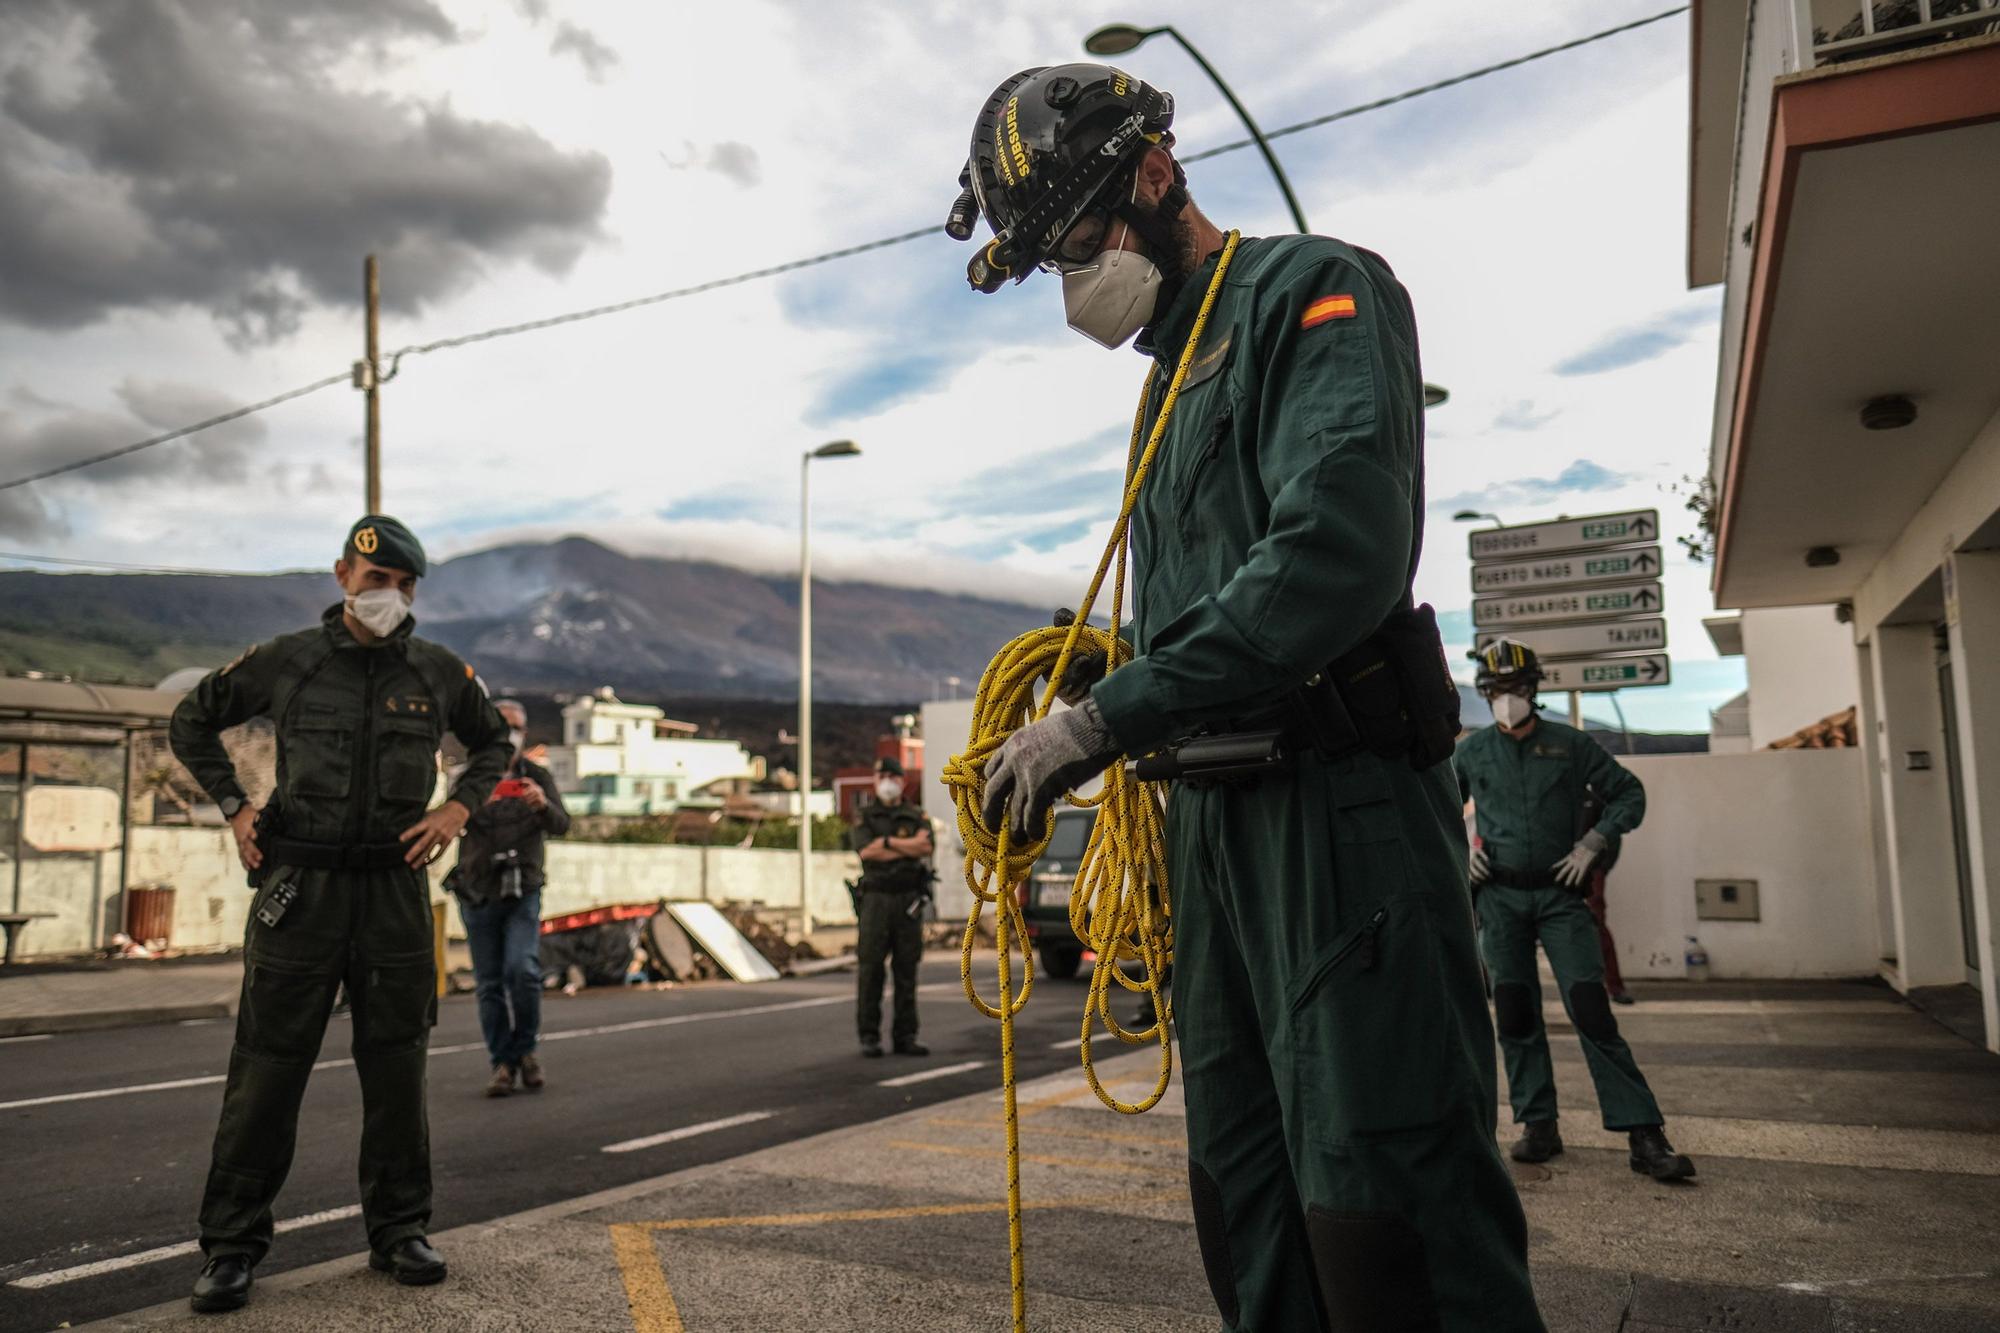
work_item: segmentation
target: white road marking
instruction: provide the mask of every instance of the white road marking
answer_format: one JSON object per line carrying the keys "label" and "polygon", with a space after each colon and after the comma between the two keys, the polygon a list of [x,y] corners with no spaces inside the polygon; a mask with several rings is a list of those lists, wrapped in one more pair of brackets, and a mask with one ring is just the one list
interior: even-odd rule
{"label": "white road marking", "polygon": [[704,1134],[768,1119],[776,1113],[771,1111],[754,1111],[703,1123],[687,1126],[653,1135],[624,1141],[603,1147],[601,1151],[605,1153],[625,1153],[691,1138]]}
{"label": "white road marking", "polygon": [[890,1088],[899,1087],[970,1071],[985,1066],[988,1062],[981,1060],[971,1061],[922,1071],[880,1081],[877,1086]]}
{"label": "white road marking", "polygon": [[53,1034],[33,1034],[0,1038],[0,1044],[24,1043],[50,1040]]}
{"label": "white road marking", "polygon": [[[12,1280],[8,1285],[24,1289],[38,1289],[165,1260],[199,1253],[198,1242],[189,1241]],[[363,1210],[356,1204],[277,1222],[274,1229],[278,1234],[359,1216]]]}
{"label": "white road marking", "polygon": [[195,1027],[211,1025],[223,1020],[216,1018],[195,1018],[178,1021],[177,1026],[188,1027]]}
{"label": "white road marking", "polygon": [[[853,1003],[851,994],[838,995],[665,1017],[542,1033],[540,1040],[544,1043],[702,1022]],[[0,1111],[220,1084],[224,1082],[226,1075],[210,1075],[192,1078],[44,1096],[0,1102]],[[465,1043],[431,1048],[429,1054],[434,1057],[485,1050],[483,1043]],[[353,1060],[344,1058],[317,1062],[314,1071],[351,1066]]]}

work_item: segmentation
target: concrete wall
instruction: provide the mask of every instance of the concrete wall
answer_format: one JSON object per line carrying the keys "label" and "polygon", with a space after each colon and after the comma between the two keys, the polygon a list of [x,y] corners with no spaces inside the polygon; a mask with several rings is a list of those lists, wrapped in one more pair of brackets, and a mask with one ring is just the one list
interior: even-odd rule
{"label": "concrete wall", "polygon": [[[1629,837],[1608,889],[1609,917],[1624,972],[1631,977],[1681,977],[1686,935],[1697,935],[1711,957],[1711,974],[1719,978],[1864,976],[1876,973],[1879,949],[1872,849],[1862,753],[1853,749],[1718,755],[1657,756],[1620,759],[1647,785],[1648,814],[1640,830]],[[1695,879],[1738,878],[1758,880],[1762,917],[1756,922],[1696,921]]]}
{"label": "concrete wall", "polygon": [[[743,902],[796,912],[799,902],[798,854],[782,850],[633,845],[558,841],[549,843],[543,913],[548,916],[606,904],[669,898]],[[130,877],[134,885],[165,883],[177,890],[171,944],[178,949],[241,945],[253,895],[237,862],[228,831],[220,828],[137,827],[132,830]],[[110,854],[100,893],[86,885],[60,919],[35,923],[22,937],[22,956],[88,951],[102,942],[87,925],[96,899],[105,923],[116,921],[116,853]],[[858,860],[848,853],[822,852],[812,857],[810,890],[814,920],[817,925],[851,925],[855,919],[843,881],[858,874]],[[433,897],[443,899],[442,878],[451,863],[448,857],[432,869]],[[455,939],[463,935],[456,912],[448,914],[448,930]]]}
{"label": "concrete wall", "polygon": [[1836,620],[1831,605],[1746,609],[1741,627],[1748,677],[1750,749],[1760,749],[1824,718],[1857,705],[1861,694],[1852,629]]}

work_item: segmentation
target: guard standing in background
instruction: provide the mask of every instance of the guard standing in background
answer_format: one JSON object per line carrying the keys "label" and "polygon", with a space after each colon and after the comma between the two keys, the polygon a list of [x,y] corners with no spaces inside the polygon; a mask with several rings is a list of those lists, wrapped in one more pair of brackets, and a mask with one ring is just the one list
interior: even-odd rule
{"label": "guard standing in background", "polygon": [[[190,1300],[198,1312],[242,1307],[273,1236],[273,1205],[293,1161],[299,1109],[337,990],[344,980],[352,1009],[352,1052],[364,1099],[359,1179],[372,1267],[409,1286],[443,1281],[446,1262],[429,1244],[431,1177],[426,1104],[427,1042],[435,1014],[436,978],[427,865],[455,839],[499,778],[511,754],[506,726],[468,666],[444,648],[414,637],[410,605],[427,560],[415,536],[394,518],[369,514],[354,525],[333,571],[343,595],[316,627],[261,643],[201,681],[173,712],[171,748],[227,816],[256,893],[246,935],[242,991],[235,1038],[199,1221],[205,1263]],[[252,807],[219,737],[225,728],[269,716],[277,729],[276,787],[262,812]],[[446,802],[433,810],[439,742],[447,728],[466,746],[469,761]]]}
{"label": "guard standing in background", "polygon": [[918,1041],[917,981],[923,946],[923,910],[930,892],[934,839],[928,818],[918,805],[905,800],[905,772],[897,759],[883,758],[877,761],[875,799],[864,804],[850,833],[850,845],[864,863],[856,897],[859,923],[857,1025],[863,1056],[882,1057],[881,1014],[886,957],[894,977],[892,1048],[897,1055],[925,1056],[929,1049]]}
{"label": "guard standing in background", "polygon": [[1068,325],[1104,348],[1138,338],[1150,377],[1133,444],[1135,460],[1157,429],[1160,442],[1130,520],[1136,659],[1106,675],[1080,704],[1020,728],[986,763],[983,822],[1041,835],[1050,802],[1121,759],[1173,751],[1194,737],[1263,751],[1256,781],[1174,781],[1168,801],[1167,848],[1174,930],[1174,1013],[1184,1064],[1192,1212],[1208,1282],[1229,1329],[1539,1333],[1520,1202],[1496,1148],[1493,1038],[1475,954],[1458,802],[1448,765],[1458,706],[1431,611],[1411,596],[1424,507],[1422,389],[1414,315],[1406,292],[1380,257],[1325,236],[1234,238],[1196,208],[1174,152],[1172,97],[1114,67],[1080,63],[1019,72],[985,100],[947,230],[968,239],[981,211],[995,232],[968,264],[968,281],[985,292],[1045,271],[1059,274]]}
{"label": "guard standing in background", "polygon": [[1553,1068],[1542,1014],[1536,943],[1545,950],[1596,1088],[1605,1129],[1628,1132],[1630,1169],[1667,1182],[1695,1175],[1693,1162],[1674,1151],[1664,1135],[1662,1114],[1611,1012],[1596,924],[1585,900],[1592,874],[1612,841],[1640,825],[1646,801],[1641,781],[1583,732],[1538,715],[1535,696],[1543,673],[1531,648],[1503,638],[1479,653],[1476,686],[1495,711],[1495,726],[1473,733],[1459,745],[1456,757],[1461,793],[1475,801],[1479,841],[1470,864],[1482,952],[1492,980],[1495,1016],[1515,1122],[1525,1127],[1510,1153],[1519,1162],[1543,1162],[1562,1151]]}

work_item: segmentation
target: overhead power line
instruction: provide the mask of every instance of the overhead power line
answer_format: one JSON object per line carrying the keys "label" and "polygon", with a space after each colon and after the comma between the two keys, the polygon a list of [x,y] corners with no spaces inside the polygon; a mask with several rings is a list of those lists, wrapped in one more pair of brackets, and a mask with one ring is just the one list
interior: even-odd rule
{"label": "overhead power line", "polygon": [[[905,244],[942,232],[937,224],[753,270],[630,299],[406,346],[389,353],[390,367],[382,382],[394,376],[404,357],[431,353],[584,321],[753,282]],[[1658,13],[1384,97],[1267,131],[1266,140],[1288,136],[1405,102],[1627,33],[1689,11],[1686,4]],[[350,372],[342,372],[247,406],[110,451],[0,483],[0,491],[16,488],[148,449],[232,421],[348,380]],[[1225,143],[1181,158],[1184,163],[1203,161],[1253,146],[1248,138]]]}
{"label": "overhead power line", "polygon": [[[50,564],[90,570],[106,570],[154,574],[220,577],[260,576],[277,573],[309,573],[314,571],[300,569],[272,570],[234,570],[160,565],[84,559],[6,551],[0,551],[0,560],[14,560],[42,564]],[[35,572],[39,571],[0,569],[0,574],[16,572]]]}

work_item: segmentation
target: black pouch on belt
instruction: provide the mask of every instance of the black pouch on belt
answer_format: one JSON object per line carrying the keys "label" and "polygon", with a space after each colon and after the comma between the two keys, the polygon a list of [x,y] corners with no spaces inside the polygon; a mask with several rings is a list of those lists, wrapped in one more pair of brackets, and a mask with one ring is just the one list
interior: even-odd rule
{"label": "black pouch on belt", "polygon": [[1333,663],[1328,670],[1353,722],[1361,744],[1384,758],[1403,757],[1420,772],[1451,756],[1459,729],[1459,695],[1449,672],[1433,608],[1425,604],[1394,611],[1368,640]]}

